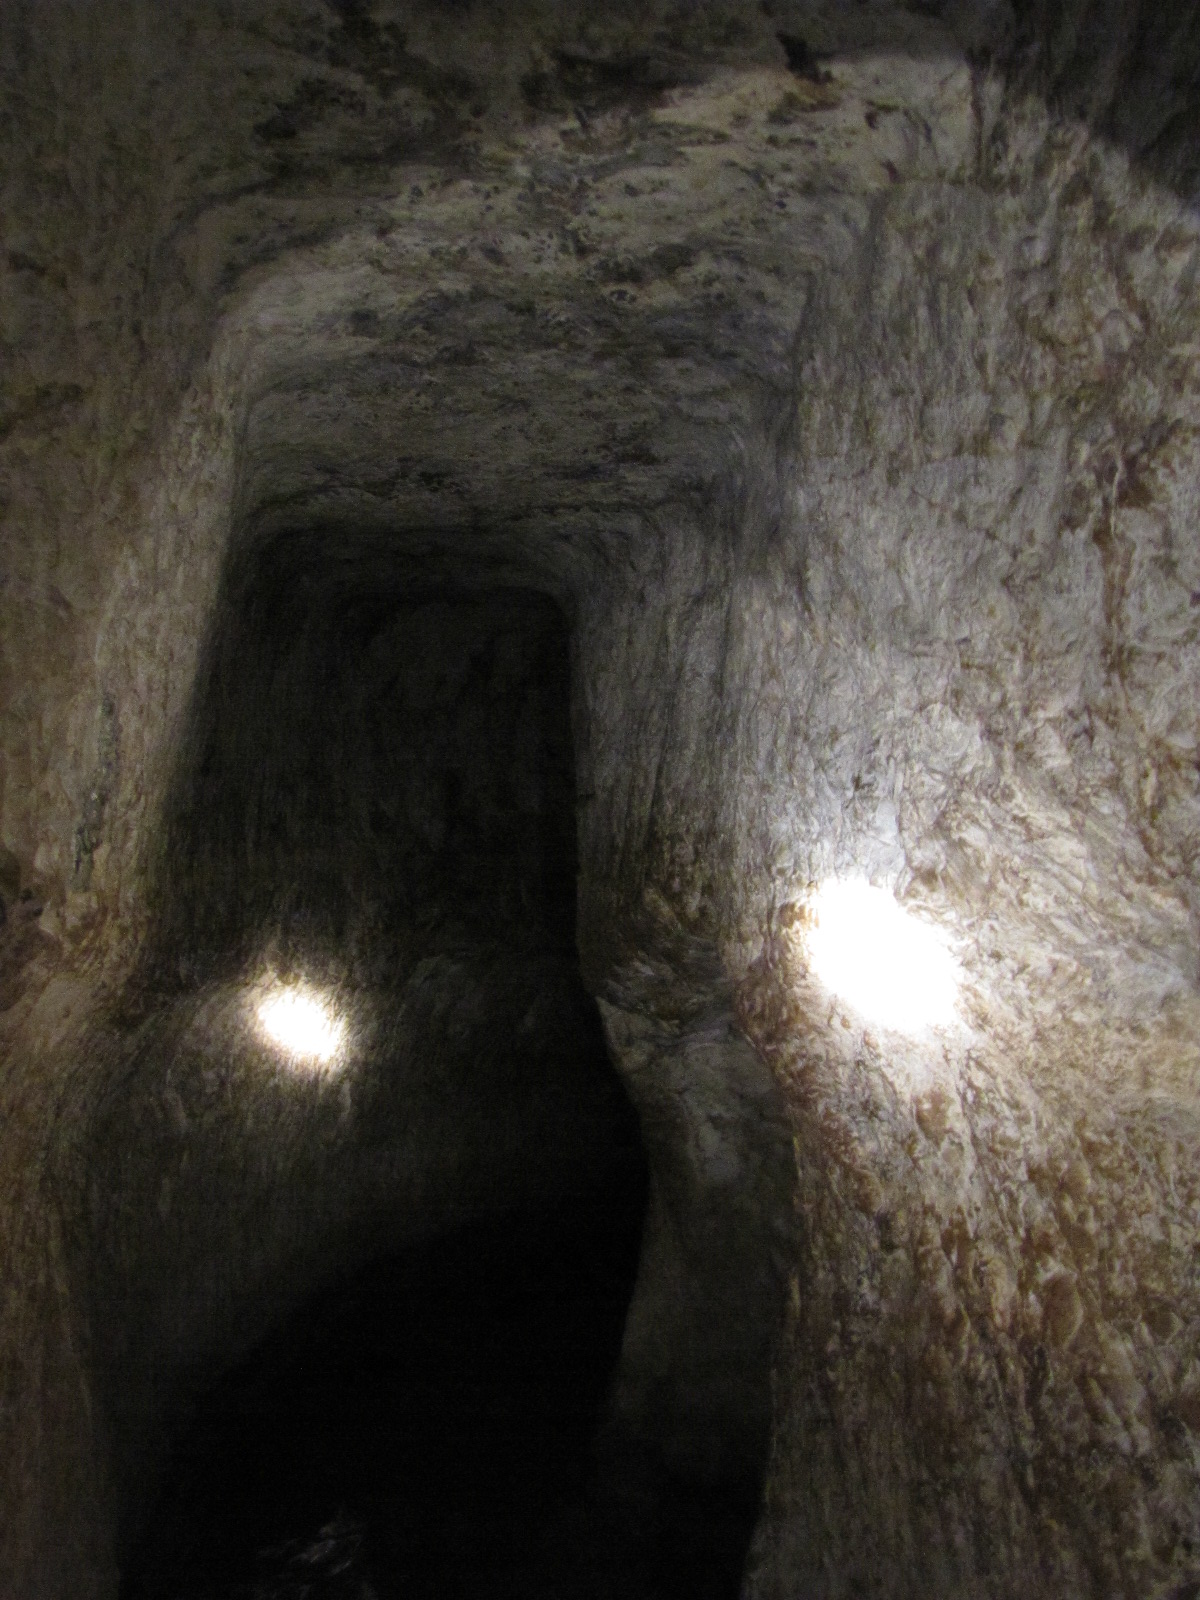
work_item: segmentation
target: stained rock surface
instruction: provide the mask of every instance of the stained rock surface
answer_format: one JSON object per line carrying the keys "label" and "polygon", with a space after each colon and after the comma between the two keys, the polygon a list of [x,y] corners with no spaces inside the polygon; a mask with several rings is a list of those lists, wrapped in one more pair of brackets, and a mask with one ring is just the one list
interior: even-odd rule
{"label": "stained rock surface", "polygon": [[[289,1316],[366,1265],[526,1210],[544,1215],[647,1189],[638,1265],[596,1421],[596,1450],[684,1496],[749,1505],[755,1527],[739,1580],[744,1596],[1190,1596],[1200,1587],[1200,501],[1200,30],[1194,8],[1065,0],[461,5],[373,0],[12,1],[0,10],[0,1250],[0,1589],[16,1597],[115,1597],[197,1409]],[[909,1033],[877,1023],[822,979],[812,954],[814,891],[845,877],[881,885],[951,949],[962,982],[952,1023]],[[337,1069],[301,1070],[255,1023],[271,987],[304,983],[326,996],[349,1032]]]}

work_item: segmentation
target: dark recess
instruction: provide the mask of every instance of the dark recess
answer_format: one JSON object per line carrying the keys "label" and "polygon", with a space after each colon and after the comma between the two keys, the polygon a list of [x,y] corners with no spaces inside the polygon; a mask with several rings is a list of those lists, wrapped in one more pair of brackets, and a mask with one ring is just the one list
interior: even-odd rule
{"label": "dark recess", "polygon": [[555,1212],[504,1216],[407,1254],[385,1259],[310,1304],[210,1393],[174,1461],[152,1534],[142,1545],[123,1590],[123,1600],[299,1600],[303,1596],[510,1599],[533,1596],[714,1599],[735,1596],[749,1528],[746,1506],[671,1485],[644,1465],[635,1473],[594,1446],[636,1265],[644,1192],[628,1183]]}
{"label": "dark recess", "polygon": [[[734,1600],[757,1505],[745,1486],[682,1484],[615,1430],[605,1411],[636,1271],[648,1185],[633,1114],[608,1064],[598,1014],[579,983],[575,939],[575,808],[567,622],[546,596],[518,589],[453,589],[366,536],[298,533],[244,550],[228,566],[177,770],[159,872],[158,931],[142,980],[145,999],[235,975],[267,956],[278,970],[330,975],[404,1014],[408,1056],[434,1062],[445,1089],[504,1117],[505,1052],[568,1063],[584,1115],[596,1117],[589,1175],[554,1202],[490,1212],[395,1255],[381,1239],[374,1263],[304,1302],[235,1372],[213,1372],[188,1426],[174,1423],[175,1454],[154,1513],[134,1512],[123,1600],[294,1600],[329,1597],[569,1596]],[[462,974],[486,969],[503,991],[465,993],[423,1028],[411,975],[451,956]],[[97,1281],[98,1326],[113,1328],[110,1385],[119,1395],[133,1289],[108,1272]],[[404,1138],[407,1068],[404,1053],[371,1066]],[[513,1027],[511,996],[539,970],[552,1003]],[[122,1193],[112,1138],[100,1138],[93,1166],[101,1192]],[[628,1122],[608,1122],[595,1074],[607,1074]],[[555,1154],[530,1133],[528,1163],[553,1175]]]}
{"label": "dark recess", "polygon": [[830,81],[831,74],[820,66],[819,60],[803,37],[785,32],[778,32],[777,37],[785,52],[789,69],[797,76],[812,82],[821,83]]}
{"label": "dark recess", "polygon": [[1002,63],[1017,86],[1043,95],[1055,110],[1085,120],[1092,129],[1121,147],[1156,179],[1194,203],[1200,200],[1200,7],[1191,0],[1013,0],[1014,29]]}
{"label": "dark recess", "polygon": [[268,954],[278,966],[329,959],[339,977],[393,986],[401,972],[434,951],[500,942],[513,949],[574,949],[575,815],[569,708],[569,655],[565,618],[546,596],[520,589],[457,591],[406,572],[370,543],[298,534],[245,554],[227,572],[171,795],[157,876],[157,920],[145,972],[156,987],[189,986]]}

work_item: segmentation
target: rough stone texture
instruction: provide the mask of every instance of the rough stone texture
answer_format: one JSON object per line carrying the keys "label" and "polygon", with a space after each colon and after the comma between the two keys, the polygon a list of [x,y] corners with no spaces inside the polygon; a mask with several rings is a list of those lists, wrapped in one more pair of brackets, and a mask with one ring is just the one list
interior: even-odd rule
{"label": "rough stone texture", "polygon": [[793,1248],[791,1139],[784,1105],[767,1067],[724,1013],[647,1018],[604,1002],[602,1009],[610,1049],[635,1106],[653,1178],[637,1287],[628,1315],[613,1412],[626,1435],[659,1453],[673,1472],[758,1498],[770,1421],[770,1375],[781,1309],[781,1289]]}
{"label": "rough stone texture", "polygon": [[[176,1402],[148,1383],[115,1408],[116,1372],[201,1362],[235,1304],[264,1321],[293,1288],[283,1223],[269,1285],[240,1234],[264,1183],[283,1218],[310,1146],[274,1177],[253,1171],[194,1249],[229,1281],[190,1322],[165,1266],[181,1211],[156,1209],[175,1150],[169,1087],[204,1007],[220,1042],[218,962],[287,908],[279,874],[215,895],[235,928],[188,951],[191,775],[221,704],[269,729],[243,583],[268,551],[332,625],[375,595],[415,608],[442,591],[540,590],[570,622],[582,967],[641,1115],[657,1198],[616,1393],[666,1454],[755,1459],[767,1349],[776,1346],[767,1491],[746,1586],[748,1595],[1167,1596],[1200,1583],[1200,1294],[1196,1274],[1200,601],[1195,11],[1111,5],[569,7],[10,5],[0,15],[4,94],[0,890],[4,900],[0,1371],[7,1463],[0,1477],[0,1564],[15,1595],[111,1594],[119,1516],[137,1516],[130,1461]],[[933,1047],[870,1032],[823,994],[803,963],[804,902],[814,880],[847,869],[874,876],[953,934],[968,980],[963,1026]],[[88,1273],[109,1261],[161,1297],[148,1323],[98,1312]],[[198,1173],[237,1166],[236,1101],[217,1088]],[[707,1346],[688,1332],[746,1288],[763,1317],[713,1317]],[[463,906],[411,853],[396,871]],[[318,1145],[341,1112],[318,1097],[306,1134]],[[407,1165],[387,1200],[409,1226]],[[245,1106],[271,1125],[269,1079]],[[326,655],[293,651],[297,682]],[[420,857],[421,820],[395,825]]]}

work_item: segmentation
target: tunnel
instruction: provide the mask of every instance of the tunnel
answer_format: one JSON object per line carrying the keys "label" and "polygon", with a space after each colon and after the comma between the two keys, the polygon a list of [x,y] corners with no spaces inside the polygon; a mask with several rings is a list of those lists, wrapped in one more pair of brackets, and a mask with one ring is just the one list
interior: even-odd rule
{"label": "tunnel", "polygon": [[392,1595],[653,1600],[1194,1600],[1200,1592],[1200,507],[1200,24],[1195,6],[1124,0],[514,0],[7,0],[0,23],[0,1591],[13,1600],[384,1600]]}
{"label": "tunnel", "polygon": [[[137,1031],[122,1097],[97,1115],[87,1171],[109,1208],[153,1193],[163,1233],[124,1277],[111,1265],[96,1285],[92,1324],[115,1397],[109,1428],[130,1469],[127,1596],[251,1593],[502,1593],[735,1594],[755,1509],[754,1462],[721,1463],[697,1475],[673,1470],[608,1407],[645,1224],[647,1176],[636,1113],[608,1058],[599,1012],[583,987],[575,945],[575,795],[567,618],[545,594],[509,587],[454,591],[433,562],[397,564],[377,538],[286,532],[233,558],[223,578],[167,809],[152,939],[124,1002]],[[221,1210],[231,1258],[246,1216],[256,1219],[255,1282],[226,1301],[223,1337],[211,1289],[200,1314],[210,1345],[172,1375],[170,1328],[192,1319]],[[280,995],[322,1007],[348,1034],[330,1056],[298,1037],[275,1044],[268,1009]],[[216,1114],[224,1124],[200,1187],[179,1162],[197,1154],[191,1123]],[[131,1094],[157,1126],[131,1159],[127,1126]],[[179,1439],[153,1483],[154,1433]],[[226,1171],[231,1135],[242,1152],[237,1177]],[[123,1413],[132,1372],[139,1410]]]}

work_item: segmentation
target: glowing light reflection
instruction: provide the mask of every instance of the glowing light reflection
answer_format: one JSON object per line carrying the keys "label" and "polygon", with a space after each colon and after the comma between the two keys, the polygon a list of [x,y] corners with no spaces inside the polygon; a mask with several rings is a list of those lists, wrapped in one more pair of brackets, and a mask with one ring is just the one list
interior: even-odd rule
{"label": "glowing light reflection", "polygon": [[813,920],[805,938],[810,966],[824,986],[869,1023],[915,1035],[930,1027],[947,1025],[956,1020],[960,973],[946,939],[939,930],[906,912],[888,891],[861,880],[830,879],[821,885],[809,905]]}
{"label": "glowing light reflection", "polygon": [[345,1040],[346,1024],[330,1004],[312,991],[298,985],[276,989],[260,1002],[257,1009],[258,1022],[266,1038],[290,1057],[325,1066],[337,1057]]}

